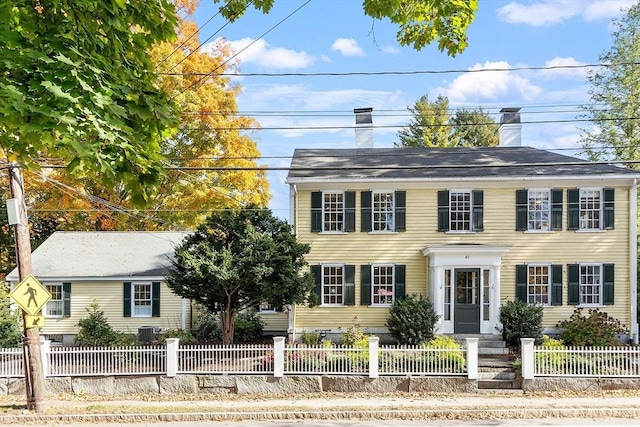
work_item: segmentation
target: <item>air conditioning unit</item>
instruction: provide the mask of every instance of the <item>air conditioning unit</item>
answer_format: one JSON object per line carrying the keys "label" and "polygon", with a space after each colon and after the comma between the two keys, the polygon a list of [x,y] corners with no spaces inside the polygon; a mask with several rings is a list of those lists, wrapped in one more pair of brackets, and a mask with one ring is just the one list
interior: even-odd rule
{"label": "air conditioning unit", "polygon": [[142,343],[146,344],[153,343],[156,339],[156,334],[155,332],[156,328],[152,326],[144,326],[138,328],[138,338]]}

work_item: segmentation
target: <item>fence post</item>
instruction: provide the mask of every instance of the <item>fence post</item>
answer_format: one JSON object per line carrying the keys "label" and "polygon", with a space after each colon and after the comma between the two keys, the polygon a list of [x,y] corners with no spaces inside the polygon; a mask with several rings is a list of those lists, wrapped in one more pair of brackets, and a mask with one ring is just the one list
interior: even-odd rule
{"label": "fence post", "polygon": [[468,379],[478,380],[478,344],[479,338],[475,337],[473,338],[466,338],[467,360],[467,365]]}
{"label": "fence post", "polygon": [[521,352],[522,374],[523,379],[534,379],[535,366],[534,345],[534,338],[521,338]]}
{"label": "fence post", "polygon": [[50,370],[50,361],[49,357],[50,351],[50,340],[46,340],[41,337],[40,344],[41,357],[42,365],[42,369],[44,378],[48,377]]}
{"label": "fence post", "polygon": [[379,345],[379,337],[373,336],[368,338],[369,348],[369,378],[379,378],[379,357],[378,353]]}
{"label": "fence post", "polygon": [[166,338],[166,363],[167,377],[176,377],[178,370],[178,358],[179,338]]}
{"label": "fence post", "polygon": [[273,337],[274,343],[274,357],[273,361],[274,373],[273,372],[274,377],[280,378],[284,376],[284,362],[285,358],[284,355],[285,341],[285,337]]}

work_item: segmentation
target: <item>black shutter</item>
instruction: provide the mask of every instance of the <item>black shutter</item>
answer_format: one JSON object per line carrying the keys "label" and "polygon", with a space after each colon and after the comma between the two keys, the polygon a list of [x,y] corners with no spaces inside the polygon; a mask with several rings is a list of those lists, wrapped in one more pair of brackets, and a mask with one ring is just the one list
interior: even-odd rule
{"label": "black shutter", "polygon": [[67,282],[66,282],[62,284],[63,300],[63,317],[70,317],[71,313],[71,283]]}
{"label": "black shutter", "polygon": [[152,282],[152,317],[160,317],[160,282]]}
{"label": "black shutter", "polygon": [[551,305],[556,306],[562,306],[562,290],[563,292],[562,283],[563,279],[562,275],[562,265],[551,265],[551,282],[552,280],[551,289]]}
{"label": "black shutter", "polygon": [[604,272],[603,277],[604,277],[603,296],[603,301],[604,305],[614,305],[614,264],[604,264],[603,267]]}
{"label": "black shutter", "polygon": [[364,305],[367,306],[371,304],[371,265],[367,264],[368,265],[361,265],[361,276],[360,305]]}
{"label": "black shutter", "polygon": [[613,229],[615,220],[615,190],[612,188],[606,188],[603,190],[604,196],[604,229]]}
{"label": "black shutter", "polygon": [[445,190],[440,190],[442,191],[438,191],[437,197],[438,207],[438,231],[449,231],[450,224],[449,223],[449,191]]}
{"label": "black shutter", "polygon": [[527,277],[528,279],[527,265],[516,265],[516,299],[528,303],[527,292]]}
{"label": "black shutter", "polygon": [[311,192],[311,232],[322,232],[322,210],[323,192]]}
{"label": "black shutter", "polygon": [[344,288],[344,305],[355,305],[355,265],[344,265],[344,281],[345,279]]}
{"label": "black shutter", "polygon": [[483,190],[476,190],[472,192],[473,204],[472,214],[473,218],[473,222],[472,231],[483,231]]}
{"label": "black shutter", "polygon": [[398,300],[406,295],[406,265],[395,265],[395,282],[394,297],[394,301]]}
{"label": "black shutter", "polygon": [[570,264],[567,266],[568,270],[568,305],[578,305],[580,300],[579,289],[579,264]]}
{"label": "black shutter", "polygon": [[132,306],[131,297],[131,282],[124,282],[123,287],[123,317],[131,317],[131,304]]}
{"label": "black shutter", "polygon": [[569,230],[579,230],[579,204],[580,196],[579,189],[568,189],[567,192],[567,201],[568,221],[567,226]]}
{"label": "black shutter", "polygon": [[314,292],[317,297],[317,305],[321,305],[323,301],[322,298],[322,265],[312,265],[310,268],[311,272],[315,279],[314,286]]}
{"label": "black shutter", "polygon": [[361,191],[361,232],[368,232],[372,231],[372,191]]}
{"label": "black shutter", "polygon": [[556,231],[561,231],[563,226],[562,224],[563,208],[563,189],[551,189],[551,230]]}
{"label": "black shutter", "polygon": [[395,220],[394,218],[395,226],[395,232],[402,232],[406,231],[406,191],[395,191],[394,197],[395,201]]}
{"label": "black shutter", "polygon": [[345,226],[344,231],[349,232],[355,232],[355,217],[356,219],[355,210],[355,192],[351,191],[344,192],[345,206]]}
{"label": "black shutter", "polygon": [[524,231],[528,229],[528,190],[516,190],[516,231]]}

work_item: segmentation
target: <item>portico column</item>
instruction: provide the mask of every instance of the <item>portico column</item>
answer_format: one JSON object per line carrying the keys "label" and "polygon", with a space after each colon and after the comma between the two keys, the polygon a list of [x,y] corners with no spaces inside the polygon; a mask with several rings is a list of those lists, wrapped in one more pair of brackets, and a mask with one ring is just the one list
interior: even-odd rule
{"label": "portico column", "polygon": [[429,298],[432,302],[435,313],[439,316],[438,324],[441,324],[444,318],[444,267],[434,267],[429,269],[429,293],[430,291]]}
{"label": "portico column", "polygon": [[490,298],[490,318],[492,326],[492,333],[496,333],[499,331],[496,328],[499,324],[500,303],[501,299],[501,290],[500,279],[501,265],[493,265],[490,270],[491,281]]}

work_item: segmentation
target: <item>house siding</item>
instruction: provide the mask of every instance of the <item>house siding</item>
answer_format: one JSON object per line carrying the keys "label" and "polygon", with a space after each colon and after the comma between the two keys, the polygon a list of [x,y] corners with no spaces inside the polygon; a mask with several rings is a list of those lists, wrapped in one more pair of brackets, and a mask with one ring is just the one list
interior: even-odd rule
{"label": "house siding", "polygon": [[[182,328],[182,299],[176,295],[162,282],[160,288],[160,317],[123,317],[123,282],[72,282],[71,294],[71,316],[67,318],[56,318],[46,317],[45,325],[41,332],[46,335],[73,335],[78,332],[78,320],[89,317],[87,310],[95,300],[99,305],[99,309],[104,312],[109,325],[115,330],[126,333],[137,334],[140,326],[154,326],[162,328]],[[187,316],[186,323],[187,327],[191,324]],[[187,308],[186,316],[190,315]]]}
{"label": "house siding", "polygon": [[[563,273],[562,306],[545,307],[543,325],[551,329],[560,321],[570,317],[577,306],[567,304],[568,264],[593,262],[598,263],[610,263],[615,265],[615,304],[601,308],[627,325],[631,322],[630,268],[629,187],[615,187],[615,229],[593,232],[567,231],[567,189],[578,186],[559,186],[556,180],[545,182],[525,183],[467,182],[463,184],[454,182],[424,183],[424,189],[415,184],[402,188],[400,183],[380,183],[373,186],[343,189],[356,192],[356,231],[338,234],[311,232],[311,191],[319,191],[310,184],[297,185],[295,220],[297,237],[300,241],[311,244],[311,250],[307,258],[308,264],[342,263],[356,266],[355,285],[356,305],[345,307],[297,307],[295,323],[296,331],[307,330],[347,328],[355,323],[372,331],[384,329],[389,308],[360,305],[360,265],[372,263],[393,263],[406,265],[406,294],[418,293],[428,296],[428,259],[420,251],[427,245],[456,243],[511,246],[502,259],[500,304],[515,299],[516,265],[530,263],[562,264]],[[531,188],[563,188],[562,231],[544,232],[528,232],[516,231],[516,189]],[[446,233],[437,231],[438,224],[437,195],[439,189],[459,189],[484,190],[484,231],[473,233]],[[377,188],[406,190],[406,232],[390,233],[369,233],[360,231],[360,214],[361,192]],[[609,187],[604,180],[579,182],[581,187]],[[339,187],[326,185],[333,190]]]}

